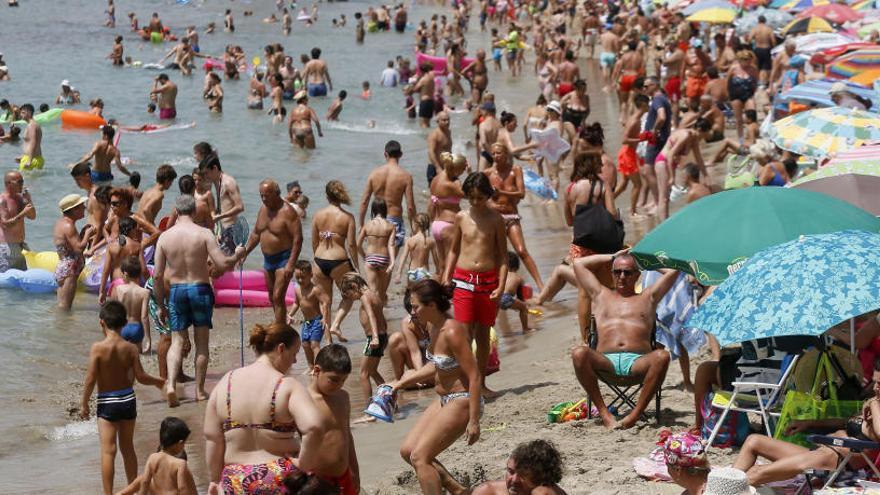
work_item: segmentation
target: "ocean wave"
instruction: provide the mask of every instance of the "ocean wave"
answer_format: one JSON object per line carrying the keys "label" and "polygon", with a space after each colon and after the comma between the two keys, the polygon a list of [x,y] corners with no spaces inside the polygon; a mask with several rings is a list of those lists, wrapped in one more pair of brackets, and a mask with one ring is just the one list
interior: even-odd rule
{"label": "ocean wave", "polygon": [[87,421],[79,421],[67,424],[63,426],[56,427],[46,435],[49,440],[54,441],[69,441],[97,434],[98,433],[96,420],[92,419]]}
{"label": "ocean wave", "polygon": [[342,122],[327,122],[322,126],[326,129],[360,133],[379,134],[412,135],[417,135],[422,133],[423,131],[405,126],[397,123],[377,122],[373,121],[372,127],[370,123],[360,124],[354,124]]}

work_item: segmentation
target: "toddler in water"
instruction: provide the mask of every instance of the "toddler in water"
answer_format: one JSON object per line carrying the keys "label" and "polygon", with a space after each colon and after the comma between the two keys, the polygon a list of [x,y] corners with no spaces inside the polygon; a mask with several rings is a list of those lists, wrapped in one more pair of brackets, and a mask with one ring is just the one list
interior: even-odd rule
{"label": "toddler in water", "polygon": [[198,493],[193,476],[188,467],[185,450],[185,443],[190,434],[190,430],[184,421],[175,417],[165,417],[160,426],[160,447],[158,452],[151,454],[146,463],[144,472],[139,479],[139,492],[131,492],[127,491],[122,493],[165,493],[194,494]]}
{"label": "toddler in water", "polygon": [[528,308],[524,301],[520,299],[520,293],[524,285],[524,279],[517,273],[520,266],[520,260],[514,251],[508,251],[508,274],[504,290],[499,302],[499,309],[504,310],[512,309],[518,312],[523,332],[525,333],[532,330],[528,325]]}
{"label": "toddler in water", "polygon": [[[438,272],[440,266],[437,246],[433,238],[428,235],[428,230],[430,226],[430,219],[426,213],[420,213],[415,217],[414,224],[415,232],[408,238],[404,244],[400,263],[396,275],[395,281],[400,284],[404,267],[408,265],[407,276],[407,287],[421,280],[434,277],[429,268],[429,258],[433,259],[434,265]],[[406,263],[409,258],[409,264]]]}
{"label": "toddler in water", "polygon": [[[121,302],[127,311],[128,321],[120,333],[123,338],[141,348],[143,353],[147,353],[151,350],[152,344],[150,333],[150,325],[148,305],[150,295],[150,291],[140,286],[141,268],[140,262],[136,256],[130,256],[122,260],[121,267],[125,283],[115,288],[111,299]],[[145,347],[141,345],[145,337],[147,342]]]}
{"label": "toddler in water", "polygon": [[369,100],[371,97],[371,92],[370,85],[369,81],[364,81],[362,84],[362,89],[361,98],[365,100]]}
{"label": "toddler in water", "polygon": [[84,420],[90,419],[90,399],[96,385],[98,390],[97,399],[97,422],[100,440],[103,490],[106,494],[113,493],[114,468],[117,443],[122,455],[127,479],[130,484],[136,478],[138,469],[137,456],[133,443],[136,415],[136,398],[132,386],[135,380],[145,385],[152,385],[162,390],[166,381],[148,374],[143,369],[139,359],[139,349],[133,344],[124,340],[119,333],[127,321],[125,306],[117,301],[107,301],[100,310],[99,319],[104,336],[103,340],[92,345],[90,352],[88,371],[84,382],[80,416]]}

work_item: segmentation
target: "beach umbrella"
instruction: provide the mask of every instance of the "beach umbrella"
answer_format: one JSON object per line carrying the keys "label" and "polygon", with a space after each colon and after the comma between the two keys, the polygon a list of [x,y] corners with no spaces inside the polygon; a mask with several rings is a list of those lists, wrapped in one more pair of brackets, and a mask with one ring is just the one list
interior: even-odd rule
{"label": "beach umbrella", "polygon": [[732,22],[736,17],[736,11],[732,8],[712,7],[695,13],[687,17],[686,20],[690,22],[701,22],[721,24],[727,24]]}
{"label": "beach umbrella", "polygon": [[826,32],[834,32],[835,30],[833,26],[827,21],[819,17],[813,16],[811,17],[795,19],[781,29],[780,36],[784,37],[789,35],[809,33]]}
{"label": "beach umbrella", "polygon": [[863,0],[853,3],[851,6],[854,10],[862,12],[871,10],[876,8],[876,0]]}
{"label": "beach umbrella", "polygon": [[862,18],[863,14],[854,10],[849,6],[838,4],[827,4],[825,5],[817,5],[809,8],[801,12],[797,17],[805,17],[816,16],[831,22],[838,24],[856,21]]}
{"label": "beach umbrella", "polygon": [[871,32],[875,30],[880,31],[880,22],[872,22],[859,27],[857,32],[859,36],[864,38],[869,36]]}
{"label": "beach umbrella", "polygon": [[880,154],[875,148],[873,161],[832,164],[822,167],[815,172],[801,178],[794,183],[795,188],[813,191],[835,197],[867,211],[876,216],[880,215]]}
{"label": "beach umbrella", "polygon": [[880,232],[880,220],[869,213],[843,201],[823,194],[789,188],[767,187],[751,187],[743,189],[729,190],[705,197],[683,208],[646,235],[631,251],[641,267],[647,270],[671,268],[692,274],[703,285],[719,285],[746,260],[762,249],[794,239],[803,234],[815,234],[850,229]]}
{"label": "beach umbrella", "polygon": [[810,64],[825,65],[829,64],[842,55],[859,49],[870,48],[879,48],[877,44],[866,42],[853,42],[821,50],[813,54],[810,58]]}
{"label": "beach umbrella", "polygon": [[831,4],[830,0],[774,0],[771,4],[771,8],[776,8],[784,11],[797,12],[805,10],[814,6]]}
{"label": "beach umbrella", "polygon": [[[802,83],[780,94],[775,101],[786,104],[791,101],[797,101],[815,104],[822,107],[830,107],[835,105],[831,99],[830,92],[831,86],[838,81],[833,79],[824,79],[820,80],[813,80]],[[880,109],[880,93],[874,90],[852,82],[845,82],[848,91],[872,101],[873,105],[872,108]]]}
{"label": "beach umbrella", "polygon": [[[855,36],[840,32],[833,33],[818,33],[806,34],[798,36],[793,39],[795,43],[797,53],[807,55],[811,55],[819,51],[848,44],[858,41]],[[773,56],[784,51],[784,44],[780,43],[772,49]]]}
{"label": "beach umbrella", "polygon": [[855,75],[848,79],[848,81],[857,84],[865,86],[869,86],[874,84],[874,82],[880,79],[880,69],[871,69],[873,70],[868,70]]}
{"label": "beach umbrella", "polygon": [[748,34],[758,23],[758,18],[763,15],[766,20],[766,24],[774,30],[781,29],[794,19],[793,15],[786,12],[774,9],[767,9],[762,6],[752,11],[746,13],[740,18],[734,21],[736,28],[738,34]]}
{"label": "beach umbrella", "polygon": [[869,70],[880,69],[880,48],[866,48],[857,50],[837,58],[827,67],[826,72],[828,76],[847,79]]}
{"label": "beach umbrella", "polygon": [[726,0],[702,0],[686,7],[681,11],[686,17],[700,11],[712,8],[720,8],[736,10],[737,6]]}
{"label": "beach umbrella", "polygon": [[701,329],[715,336],[722,346],[759,338],[795,335],[820,335],[835,325],[880,307],[880,235],[858,230],[803,236],[757,253],[713,292],[688,320],[685,326]]}
{"label": "beach umbrella", "polygon": [[801,112],[773,123],[768,130],[768,136],[778,147],[800,154],[816,158],[820,158],[851,149],[866,143],[880,140],[880,115],[872,113],[835,106]]}
{"label": "beach umbrella", "polygon": [[849,172],[855,172],[854,167],[860,167],[857,173],[863,173],[867,175],[876,175],[871,172],[872,167],[876,167],[880,172],[880,143],[873,143],[857,147],[847,151],[836,154],[833,158],[826,163],[824,167],[837,166],[849,167]]}

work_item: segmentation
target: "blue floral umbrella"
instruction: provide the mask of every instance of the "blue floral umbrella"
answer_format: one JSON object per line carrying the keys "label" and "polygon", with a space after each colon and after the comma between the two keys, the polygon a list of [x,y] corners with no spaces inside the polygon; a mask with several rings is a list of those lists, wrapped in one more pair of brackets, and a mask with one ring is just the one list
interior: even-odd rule
{"label": "blue floral umbrella", "polygon": [[715,335],[722,345],[769,337],[793,335],[817,335],[842,322],[880,307],[880,235],[851,230],[826,234],[809,235],[760,251],[715,290],[689,320],[685,326],[701,329]]}

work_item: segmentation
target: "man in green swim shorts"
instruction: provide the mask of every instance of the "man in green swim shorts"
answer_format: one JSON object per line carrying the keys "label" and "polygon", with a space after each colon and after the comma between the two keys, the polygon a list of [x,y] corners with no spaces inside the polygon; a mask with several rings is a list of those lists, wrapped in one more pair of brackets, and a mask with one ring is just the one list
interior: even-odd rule
{"label": "man in green swim shorts", "polygon": [[[576,260],[573,266],[578,284],[586,290],[594,302],[593,306],[598,340],[596,351],[583,344],[572,351],[572,360],[577,378],[596,406],[605,426],[623,429],[632,427],[647,407],[651,399],[663,384],[671,356],[663,349],[651,350],[651,334],[655,323],[657,305],[677,279],[677,271],[665,270],[660,280],[640,293],[634,292],[641,273],[635,259],[626,249],[613,255],[601,254],[587,256]],[[609,411],[601,395],[597,376],[598,372],[613,373],[620,376],[643,377],[643,387],[632,411],[619,422]],[[610,261],[612,264],[613,290],[601,284],[591,270]]]}

